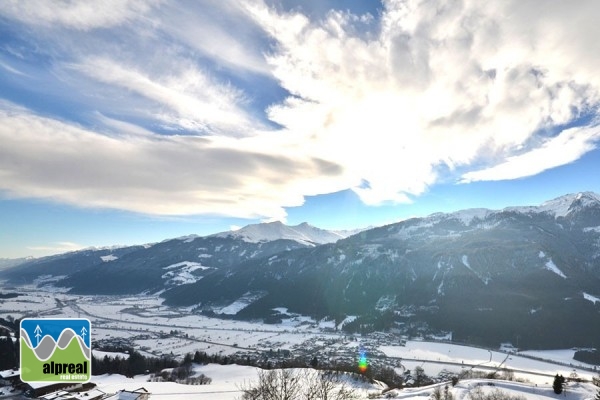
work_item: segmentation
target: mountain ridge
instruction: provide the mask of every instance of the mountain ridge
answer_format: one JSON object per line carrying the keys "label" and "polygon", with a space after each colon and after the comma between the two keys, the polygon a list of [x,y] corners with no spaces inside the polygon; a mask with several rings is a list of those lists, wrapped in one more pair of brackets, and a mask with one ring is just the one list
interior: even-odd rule
{"label": "mountain ridge", "polygon": [[349,232],[345,234],[340,231],[335,231],[322,229],[312,226],[306,222],[293,226],[286,225],[279,221],[269,222],[270,223],[252,224],[248,225],[238,230],[229,231],[217,233],[209,236],[222,237],[237,237],[249,242],[257,243],[281,239],[295,240],[301,243],[313,246],[320,244],[332,243],[350,235]]}
{"label": "mountain ridge", "polygon": [[[166,240],[150,247],[78,254],[71,262],[76,268],[65,274],[70,257],[61,257],[57,263],[29,264],[30,274],[55,270],[66,275],[53,284],[78,294],[115,294],[160,293],[167,305],[191,307],[195,312],[214,315],[225,308],[232,318],[262,318],[266,321],[276,321],[285,317],[279,310],[342,321],[348,316],[358,317],[344,328],[352,332],[373,329],[409,330],[422,325],[434,329],[452,331],[458,340],[489,345],[519,339],[522,344],[553,346],[596,346],[595,340],[600,336],[600,303],[589,300],[600,296],[600,196],[589,191],[559,197],[536,206],[507,207],[500,210],[470,209],[413,218],[371,229],[328,243],[318,245],[291,231],[301,241],[280,238],[261,242],[254,226],[236,235],[229,233]],[[11,282],[24,282],[26,269],[11,268]],[[290,232],[280,223],[259,226],[269,232]],[[0,271],[0,277],[7,277],[7,271]]]}

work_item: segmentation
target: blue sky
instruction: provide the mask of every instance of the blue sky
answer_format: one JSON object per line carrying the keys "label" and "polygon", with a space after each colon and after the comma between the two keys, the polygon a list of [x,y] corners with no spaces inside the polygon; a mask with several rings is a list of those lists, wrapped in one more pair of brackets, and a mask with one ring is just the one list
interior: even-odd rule
{"label": "blue sky", "polygon": [[600,191],[600,56],[600,26],[596,23],[600,2],[580,0],[576,7],[560,1],[397,0],[373,1],[246,0],[189,2],[165,0],[127,0],[72,2],[32,0],[0,2],[0,258],[47,255],[93,246],[141,244],[189,234],[208,234],[263,221],[306,222],[327,229],[347,229],[394,222],[405,218],[474,207],[497,208],[515,205],[532,205],[574,191]]}

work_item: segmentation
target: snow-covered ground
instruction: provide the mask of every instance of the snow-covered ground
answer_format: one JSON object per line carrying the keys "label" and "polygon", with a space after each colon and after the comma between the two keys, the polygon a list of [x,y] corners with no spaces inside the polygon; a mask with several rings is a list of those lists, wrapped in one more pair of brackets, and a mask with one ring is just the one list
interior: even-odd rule
{"label": "snow-covered ground", "polygon": [[[207,364],[209,365],[195,365],[194,370],[195,376],[203,374],[213,380],[207,385],[187,385],[170,382],[148,382],[149,376],[145,375],[128,378],[118,374],[96,376],[91,380],[97,384],[99,389],[107,393],[113,393],[123,390],[131,391],[142,387],[150,392],[152,400],[171,399],[203,399],[226,400],[241,399],[243,388],[252,386],[257,381],[259,369],[247,366]],[[353,388],[361,398],[366,398],[371,393],[381,393],[385,386],[377,382],[372,384],[346,379],[346,384]],[[300,376],[304,373],[317,373],[312,370],[297,370],[293,371]]]}
{"label": "snow-covered ground", "polygon": [[[473,365],[479,365],[483,371],[490,368],[505,368],[515,371],[515,376],[534,383],[543,384],[551,383],[551,379],[548,375],[561,374],[567,378],[574,372],[581,378],[591,380],[593,373],[580,367],[589,368],[593,366],[573,360],[574,350],[530,351],[517,354],[510,354],[478,348],[447,343],[408,341],[405,346],[380,346],[379,350],[389,357],[402,358],[402,364],[408,369],[412,369],[417,366],[421,366],[427,375],[437,375],[442,369],[457,372]],[[547,362],[529,358],[523,356],[531,356],[550,361]],[[568,366],[549,362],[553,361],[563,364],[571,364]]]}
{"label": "snow-covered ground", "polygon": [[[257,382],[258,370],[253,367],[230,365],[225,366],[210,364],[202,366],[198,366],[194,369],[196,374],[203,374],[211,378],[212,382],[207,385],[185,385],[169,382],[148,382],[148,376],[138,376],[132,379],[119,375],[104,375],[93,378],[93,382],[97,384],[99,389],[108,393],[112,393],[122,390],[133,390],[143,387],[149,391],[153,400],[170,399],[176,400],[193,398],[198,399],[231,400],[241,398],[242,388]],[[366,384],[349,379],[345,382],[352,387],[361,399],[372,398],[378,393],[380,398],[413,399],[428,399],[437,385],[443,387],[447,385],[455,400],[470,400],[469,394],[477,390],[481,390],[485,393],[489,393],[495,390],[499,390],[511,396],[521,396],[526,400],[549,400],[558,398],[568,400],[593,400],[597,388],[590,383],[568,383],[565,392],[559,396],[554,393],[551,384],[524,383],[496,380],[479,379],[461,380],[454,388],[445,383],[419,388],[396,389],[383,394],[381,384]]]}
{"label": "snow-covered ground", "polygon": [[92,352],[94,358],[101,359],[107,357],[110,359],[116,358],[118,357],[123,359],[127,359],[129,358],[129,354],[128,353],[118,352],[109,352],[93,349]]}
{"label": "snow-covered ground", "polygon": [[134,378],[128,378],[117,374],[94,377],[92,381],[97,384],[99,389],[107,393],[113,393],[123,390],[133,390],[143,387],[149,391],[153,400],[168,399],[174,400],[194,398],[203,399],[228,400],[240,398],[242,393],[240,387],[245,381],[249,383],[256,380],[257,376],[256,368],[252,367],[233,365],[223,366],[214,364],[210,364],[198,368],[196,372],[201,373],[211,378],[212,382],[207,385],[185,385],[172,382],[148,382],[149,376],[138,376]]}
{"label": "snow-covered ground", "polygon": [[[318,321],[306,316],[291,313],[283,308],[275,309],[283,316],[280,324],[265,324],[260,321],[241,321],[212,318],[193,313],[191,308],[172,308],[162,305],[162,300],[156,296],[76,296],[57,291],[41,291],[36,287],[19,288],[20,297],[3,300],[0,317],[74,317],[89,318],[92,323],[92,340],[123,338],[130,340],[139,351],[146,355],[172,354],[181,359],[187,352],[204,351],[211,354],[231,355],[240,351],[263,353],[271,349],[296,351],[309,349],[323,359],[329,358],[336,359],[341,354],[352,360],[358,348],[367,344],[368,350],[378,360],[385,356],[395,358],[397,372],[402,373],[420,366],[432,377],[444,370],[459,374],[475,366],[483,370],[487,368],[508,368],[515,371],[515,377],[530,382],[524,386],[511,383],[503,384],[503,389],[524,395],[527,400],[539,400],[553,396],[550,387],[553,375],[559,373],[568,378],[572,373],[589,380],[595,373],[583,369],[592,367],[573,360],[574,350],[529,351],[515,354],[438,342],[408,341],[405,346],[399,346],[400,338],[393,336],[357,336],[335,331],[335,321],[322,320]],[[239,386],[257,378],[257,371],[254,367],[207,365],[196,368],[196,372],[204,374],[212,379],[211,385],[191,386],[169,383],[147,382],[148,376],[129,379],[115,375],[94,377],[101,390],[112,393],[122,389],[133,390],[143,386],[153,393],[152,399],[203,398],[220,400],[240,398]],[[571,400],[592,400],[594,390],[585,385],[576,386],[571,384],[566,397]],[[409,389],[393,392],[399,398],[430,396],[430,389]],[[474,386],[484,381],[462,381],[453,391],[456,400],[463,400],[468,392],[468,385]],[[94,351],[100,357],[116,355]]]}
{"label": "snow-covered ground", "polygon": [[[552,399],[577,400],[593,400],[597,388],[591,384],[585,384],[581,383],[569,384],[563,394],[557,395],[554,393],[551,385],[539,385],[531,383],[523,383],[495,380],[476,379],[478,380],[465,380],[461,381],[454,387],[449,389],[455,400],[470,400],[470,394],[479,389],[485,394],[491,393],[495,390],[499,390],[511,396],[520,396],[527,400],[548,400]],[[443,383],[442,384],[421,388],[394,390],[389,393],[392,398],[403,399],[410,399],[415,398],[428,399],[433,391],[435,386],[440,386],[444,387],[447,384]]]}

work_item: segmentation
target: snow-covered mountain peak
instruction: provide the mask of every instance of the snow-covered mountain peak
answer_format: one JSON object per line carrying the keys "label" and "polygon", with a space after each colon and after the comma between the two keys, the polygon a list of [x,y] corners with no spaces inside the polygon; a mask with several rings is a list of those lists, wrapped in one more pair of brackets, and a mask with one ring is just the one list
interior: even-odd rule
{"label": "snow-covered mountain peak", "polygon": [[494,211],[488,209],[482,208],[473,208],[471,209],[467,209],[451,213],[450,216],[459,220],[466,226],[470,225],[473,220],[476,219],[484,220],[489,214]]}
{"label": "snow-covered mountain peak", "polygon": [[546,212],[552,214],[556,217],[564,217],[570,212],[576,209],[600,204],[600,197],[598,194],[591,192],[582,192],[578,193],[564,195],[552,200],[547,201],[543,203],[538,207],[537,207],[540,212]]}
{"label": "snow-covered mountain peak", "polygon": [[580,193],[567,194],[545,202],[538,206],[522,206],[505,208],[504,211],[511,211],[525,213],[529,214],[534,213],[546,213],[554,216],[555,218],[567,216],[570,212],[581,210],[590,206],[600,206],[600,195],[593,192],[578,192]]}
{"label": "snow-covered mountain peak", "polygon": [[332,243],[338,240],[347,237],[343,233],[325,230],[312,226],[305,222],[295,226],[288,226],[279,221],[248,225],[238,230],[218,233],[212,236],[219,237],[232,237],[239,238],[247,242],[255,243],[272,241],[280,239],[284,239],[293,240],[303,244],[310,245]]}

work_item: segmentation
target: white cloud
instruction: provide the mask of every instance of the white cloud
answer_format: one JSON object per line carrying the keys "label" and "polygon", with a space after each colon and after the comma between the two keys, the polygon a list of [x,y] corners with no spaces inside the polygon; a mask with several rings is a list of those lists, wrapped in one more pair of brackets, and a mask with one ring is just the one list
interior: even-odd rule
{"label": "white cloud", "polygon": [[[294,96],[270,109],[270,117],[293,132],[305,134],[316,154],[346,167],[360,181],[369,183],[355,189],[364,201],[371,204],[407,200],[406,195],[419,195],[438,180],[436,169],[444,164],[451,168],[487,165],[515,165],[516,160],[536,159],[537,166],[506,174],[504,167],[485,169],[486,174],[464,175],[497,179],[502,176],[526,176],[573,161],[595,146],[595,138],[580,131],[565,133],[552,141],[534,140],[539,133],[569,122],[585,111],[595,112],[599,99],[600,79],[594,71],[600,67],[600,59],[593,56],[600,30],[594,16],[600,9],[600,3],[586,0],[579,9],[560,2],[516,1],[490,4],[477,1],[385,1],[379,35],[374,37],[355,35],[357,20],[346,14],[332,12],[325,21],[315,22],[298,13],[281,13],[255,2],[247,2],[248,11],[278,43],[269,59],[275,76]],[[554,144],[572,135],[570,156],[550,157]]]}
{"label": "white cloud", "polygon": [[[406,202],[440,180],[439,170],[449,171],[462,182],[519,178],[569,163],[598,146],[598,131],[594,126],[564,129],[582,116],[598,117],[600,98],[600,26],[596,20],[600,7],[596,0],[581,0],[576,7],[558,0],[510,0],[492,3],[475,0],[386,0],[376,28],[372,19],[335,11],[317,22],[300,13],[275,10],[258,1],[218,2],[214,0],[179,12],[181,2],[100,2],[95,16],[87,11],[90,3],[70,3],[53,11],[51,3],[39,2],[39,9],[25,9],[24,2],[5,2],[0,7],[3,15],[46,29],[52,62],[51,73],[72,90],[79,90],[102,128],[77,126],[58,117],[44,116],[5,104],[0,107],[0,188],[17,196],[44,197],[79,205],[116,208],[152,214],[174,215],[208,213],[281,220],[286,216],[283,207],[303,204],[303,197],[353,188],[365,203]],[[268,93],[251,78],[272,79],[291,95],[273,103],[262,113],[256,107]],[[161,136],[139,123],[139,119],[205,135],[196,137]],[[269,130],[260,122],[267,118],[284,128]],[[76,38],[52,25],[82,30]]]}
{"label": "white cloud", "polygon": [[600,126],[595,126],[590,128],[573,128],[565,130],[558,136],[548,140],[539,147],[521,155],[511,156],[500,164],[486,169],[469,172],[463,175],[462,182],[505,180],[515,179],[534,175],[554,167],[567,164],[579,159],[582,155],[595,148],[600,138]]}
{"label": "white cloud", "polygon": [[86,30],[109,27],[121,24],[129,20],[140,18],[154,6],[160,2],[159,0],[99,0],[77,1],[43,0],[8,0],[0,2],[0,13],[29,24],[35,25],[54,26],[58,25],[79,30]]}
{"label": "white cloud", "polygon": [[25,110],[5,105],[0,111],[0,188],[11,196],[45,198],[82,206],[113,208],[158,215],[218,214],[249,218],[262,217],[285,219],[284,206],[297,206],[303,203],[303,194],[321,192],[336,186],[341,172],[339,167],[306,154],[299,157],[296,147],[277,144],[277,138],[253,137],[238,139],[220,137],[160,136],[101,134],[76,126],[39,116]]}
{"label": "white cloud", "polygon": [[[202,71],[192,66],[170,64],[170,70],[154,73],[158,76],[151,76],[150,73],[139,70],[134,66],[123,65],[110,59],[100,58],[90,58],[81,63],[69,65],[71,69],[87,75],[100,82],[122,88],[142,96],[160,106],[163,111],[149,110],[149,116],[157,118],[171,126],[183,128],[187,130],[226,134],[240,135],[258,127],[239,105],[244,101],[244,94],[230,85],[217,83]],[[176,60],[183,64],[185,60]]]}
{"label": "white cloud", "polygon": [[244,72],[249,72],[264,75],[270,75],[270,70],[263,55],[264,40],[261,36],[260,30],[244,12],[238,1],[205,0],[197,3],[186,3],[186,12],[181,12],[181,4],[165,4],[160,11],[163,18],[157,19],[158,28],[208,58],[225,67]]}
{"label": "white cloud", "polygon": [[48,245],[34,246],[28,246],[27,249],[33,251],[45,254],[55,254],[76,251],[85,248],[85,246],[76,243],[70,242],[54,242]]}
{"label": "white cloud", "polygon": [[14,74],[22,76],[27,76],[24,73],[14,68],[7,64],[0,61],[0,67],[4,68],[7,71]]}

